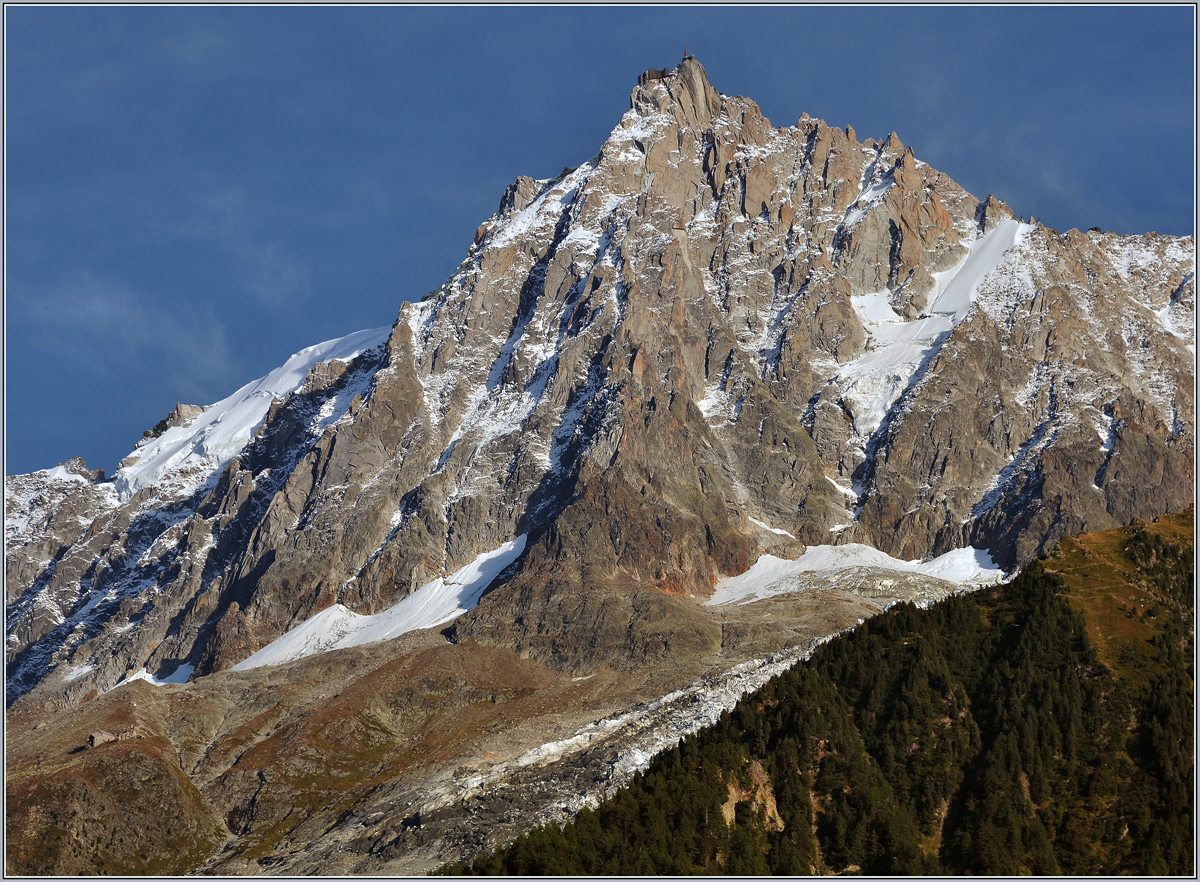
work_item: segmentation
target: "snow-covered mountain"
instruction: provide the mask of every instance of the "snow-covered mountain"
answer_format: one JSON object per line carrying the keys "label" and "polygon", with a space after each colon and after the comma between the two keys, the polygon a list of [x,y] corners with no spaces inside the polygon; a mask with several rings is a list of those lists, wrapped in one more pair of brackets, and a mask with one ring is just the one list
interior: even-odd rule
{"label": "snow-covered mountain", "polygon": [[810,576],[978,582],[1027,562],[1068,533],[1109,527],[1190,504],[1194,456],[1195,239],[1051,230],[991,197],[982,202],[915,157],[895,136],[866,140],[803,115],[794,126],[773,128],[751,100],[716,93],[693,57],[670,72],[642,75],[624,115],[594,158],[552,180],[516,179],[450,279],[422,301],[401,304],[395,324],[313,346],[209,408],[180,406],[134,448],[110,481],[79,461],[5,481],[7,700],[72,706],[136,677],[165,683],[266,667],[436,627],[439,641],[500,651],[572,677],[695,662],[749,637],[717,619],[727,602],[785,595]]}
{"label": "snow-covered mountain", "polygon": [[[390,334],[390,329],[386,327],[360,332],[305,348],[291,357],[285,364],[177,425],[170,425],[162,434],[144,439],[120,465],[113,480],[119,499],[126,501],[139,489],[157,486],[166,487],[182,495],[193,492],[248,445],[275,401],[303,388],[308,375],[320,366],[337,361],[348,363],[364,351],[382,346]],[[357,386],[327,400],[309,429],[310,434],[317,434],[344,416],[354,395],[368,391],[372,372],[364,372]]]}
{"label": "snow-covered mountain", "polygon": [[[546,609],[628,586],[704,598],[719,577],[741,573],[764,549],[794,557],[807,545],[859,542],[908,560],[974,545],[1011,569],[1070,531],[1109,526],[1185,505],[1190,497],[1194,420],[1194,240],[1056,231],[1018,219],[995,197],[980,203],[891,137],[869,141],[803,116],[794,127],[772,128],[752,101],[717,94],[693,58],[663,78],[643,77],[625,114],[595,157],[556,180],[514,182],[448,282],[420,303],[403,303],[396,324],[311,347],[209,409],[180,407],[124,461],[111,481],[97,481],[81,464],[6,479],[7,644],[10,700],[59,670],[69,693],[108,688],[131,671],[191,665],[200,673],[235,666],[289,628],[334,605],[373,616],[425,584],[522,535],[529,543],[486,613],[462,619],[463,633],[577,667],[590,659],[565,643]],[[629,645],[599,651],[612,664],[637,651]]]}

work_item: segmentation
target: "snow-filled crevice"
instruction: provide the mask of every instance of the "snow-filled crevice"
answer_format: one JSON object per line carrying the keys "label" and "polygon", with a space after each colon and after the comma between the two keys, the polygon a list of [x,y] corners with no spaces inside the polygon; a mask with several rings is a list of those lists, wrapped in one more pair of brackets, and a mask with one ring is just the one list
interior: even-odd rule
{"label": "snow-filled crevice", "polygon": [[1050,392],[1050,406],[1044,419],[1037,425],[1029,438],[1022,444],[1009,463],[1003,467],[983,493],[979,501],[971,508],[970,521],[977,521],[997,506],[1003,498],[1007,496],[1022,476],[1033,473],[1038,458],[1056,439],[1062,428],[1058,407],[1056,388],[1052,381]]}
{"label": "snow-filled crevice", "polygon": [[1180,323],[1172,314],[1181,311],[1178,307],[1188,285],[1195,280],[1195,271],[1186,274],[1183,280],[1170,295],[1167,304],[1161,309],[1153,312],[1159,325],[1169,334],[1185,341],[1194,353],[1194,339],[1195,335],[1194,320],[1194,315],[1186,317],[1191,320]]}
{"label": "snow-filled crevice", "polygon": [[1112,460],[1117,453],[1116,446],[1119,432],[1124,428],[1126,421],[1114,418],[1111,404],[1105,410],[1095,414],[1093,422],[1101,442],[1098,450],[1104,454],[1104,458],[1095,475],[1093,482],[1093,488],[1099,490],[1103,488],[1105,476]]}
{"label": "snow-filled crevice", "polygon": [[531,270],[522,288],[519,300],[518,312],[513,321],[513,326],[508,337],[502,345],[489,371],[485,386],[487,393],[494,393],[498,389],[523,337],[533,318],[544,290],[546,269],[556,250],[552,244],[545,258]]}
{"label": "snow-filled crevice", "polygon": [[890,188],[894,185],[894,169],[884,169],[879,162],[883,152],[881,147],[875,158],[869,162],[864,170],[860,183],[860,191],[846,209],[842,220],[835,232],[832,246],[835,251],[841,250],[847,237],[877,204],[881,202]]}
{"label": "snow-filled crevice", "polygon": [[772,315],[764,333],[754,348],[760,380],[766,381],[772,372],[778,369],[789,318],[796,303],[806,295],[809,285],[808,280],[778,307],[775,305],[779,297],[780,282],[777,280],[770,310]]}

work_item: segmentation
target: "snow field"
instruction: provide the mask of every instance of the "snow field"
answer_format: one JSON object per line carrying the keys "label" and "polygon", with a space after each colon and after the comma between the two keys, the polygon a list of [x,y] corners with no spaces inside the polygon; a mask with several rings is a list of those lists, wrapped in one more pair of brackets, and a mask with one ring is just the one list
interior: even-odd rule
{"label": "snow field", "polygon": [[219,468],[236,456],[252,438],[266,416],[273,401],[299,389],[311,368],[317,364],[334,360],[348,362],[360,354],[385,342],[391,334],[391,326],[360,331],[308,347],[295,354],[281,366],[259,379],[245,385],[185,425],[173,427],[140,449],[138,460],[115,473],[113,481],[121,500],[128,500],[138,489],[155,484],[169,471],[185,466],[208,467],[209,471]]}
{"label": "snow field", "polygon": [[308,619],[233,667],[234,671],[243,671],[267,665],[279,665],[318,653],[390,639],[411,631],[444,624],[475,608],[482,594],[503,569],[518,558],[525,548],[526,536],[521,535],[492,551],[484,553],[452,575],[438,578],[424,585],[388,609],[375,615],[360,615],[337,603]]}
{"label": "snow field", "polygon": [[856,360],[841,368],[835,378],[843,390],[842,397],[853,417],[855,431],[862,437],[870,436],[880,425],[888,412],[909,386],[928,358],[934,354],[952,330],[963,321],[975,301],[979,285],[999,266],[1008,250],[1018,243],[1027,226],[1007,218],[971,245],[969,252],[954,268],[934,275],[936,285],[933,297],[923,316],[906,322],[891,309],[886,290],[852,297],[852,305],[874,345]]}
{"label": "snow field", "polygon": [[992,560],[987,551],[973,548],[955,549],[927,562],[899,560],[867,545],[853,543],[839,546],[811,546],[796,560],[788,560],[763,554],[751,568],[741,575],[722,579],[706,605],[741,604],[798,590],[802,587],[795,577],[805,573],[831,574],[854,568],[864,567],[930,576],[965,586],[990,584],[1003,579],[1004,573]]}

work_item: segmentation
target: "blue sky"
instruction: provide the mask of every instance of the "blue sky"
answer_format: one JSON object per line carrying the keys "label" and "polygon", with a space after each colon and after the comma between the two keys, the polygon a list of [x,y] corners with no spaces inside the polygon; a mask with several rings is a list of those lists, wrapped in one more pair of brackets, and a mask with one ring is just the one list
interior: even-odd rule
{"label": "blue sky", "polygon": [[792,125],[803,112],[876,139],[894,130],[919,156],[981,198],[991,193],[1051,226],[1188,234],[1194,232],[1194,28],[1192,7],[808,8],[9,7],[5,8],[6,170],[5,460],[8,474],[50,467],[76,454],[111,473],[118,461],[177,401],[211,404],[313,342],[393,322],[401,303],[435,289],[463,259],[476,227],[495,210],[504,187],[520,173],[546,178],[593,155],[621,116],[640,71],[677,64],[686,41],[719,91],[753,97],[774,125]]}

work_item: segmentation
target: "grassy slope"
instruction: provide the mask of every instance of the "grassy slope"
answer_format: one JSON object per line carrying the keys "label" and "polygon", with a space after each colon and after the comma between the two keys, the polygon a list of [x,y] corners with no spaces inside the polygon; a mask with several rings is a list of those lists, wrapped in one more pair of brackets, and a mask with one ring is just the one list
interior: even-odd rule
{"label": "grassy slope", "polygon": [[[139,680],[64,711],[20,702],[6,714],[7,871],[16,874],[109,874],[184,873],[214,858],[219,872],[244,873],[272,867],[321,836],[340,819],[412,779],[475,762],[486,747],[507,756],[540,737],[564,734],[537,722],[546,716],[567,728],[627,702],[628,683],[606,670],[582,683],[508,651],[471,644],[454,646],[435,635],[315,656],[281,668],[265,668],[246,674],[220,673],[185,686],[155,687]],[[85,749],[89,733],[98,730],[119,733],[134,725],[139,737]],[[395,836],[405,814],[382,816],[368,832]],[[346,857],[351,869],[358,853]]]}
{"label": "grassy slope", "polygon": [[[186,872],[216,851],[225,840],[225,828],[207,801],[180,769],[174,746],[166,735],[167,706],[153,686],[140,681],[125,688],[125,701],[88,702],[69,721],[53,719],[41,723],[35,733],[20,725],[7,727],[8,761],[6,772],[6,868],[9,873],[49,875],[104,874],[176,874]],[[120,733],[134,726],[138,737],[85,749],[87,734],[99,730]],[[35,738],[42,748],[35,754],[25,749]]]}
{"label": "grassy slope", "polygon": [[1128,548],[1130,542],[1143,533],[1180,547],[1191,548],[1194,534],[1194,508],[1183,513],[1162,516],[1151,522],[1138,521],[1128,527],[1064,538],[1057,549],[1044,563],[1046,570],[1061,576],[1068,587],[1070,604],[1085,617],[1088,635],[1101,661],[1119,676],[1135,686],[1145,686],[1165,672],[1164,661],[1152,644],[1155,634],[1162,630],[1165,622],[1164,612],[1190,619],[1192,612],[1187,604],[1146,578],[1145,563],[1134,559]]}

